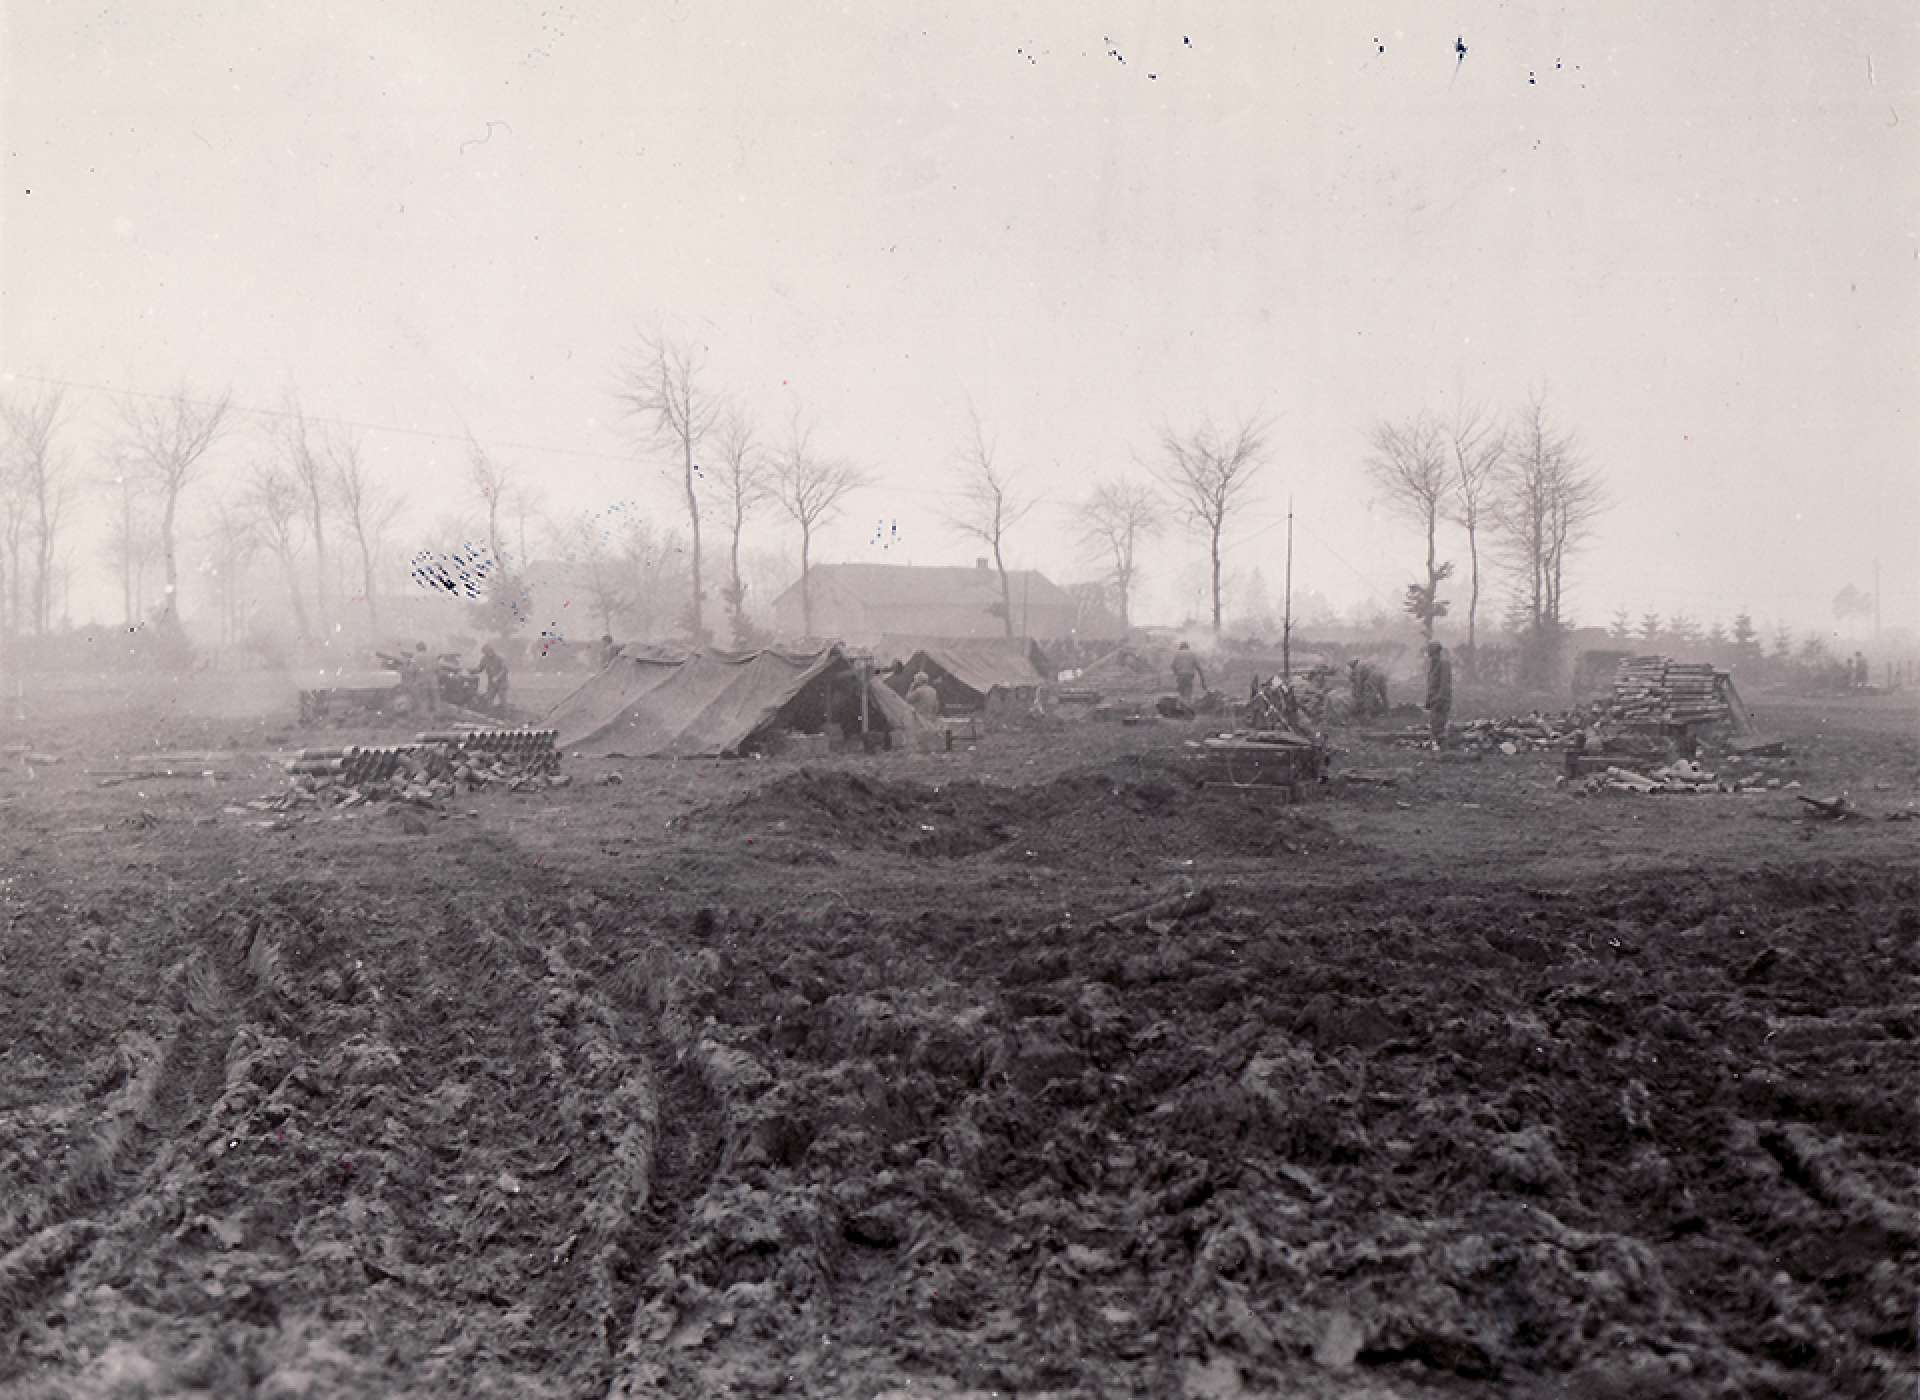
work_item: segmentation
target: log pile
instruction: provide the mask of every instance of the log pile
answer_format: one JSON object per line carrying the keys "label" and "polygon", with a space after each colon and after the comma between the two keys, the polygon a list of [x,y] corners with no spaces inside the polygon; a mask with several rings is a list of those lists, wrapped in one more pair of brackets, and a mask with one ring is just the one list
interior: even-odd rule
{"label": "log pile", "polygon": [[1721,776],[1689,760],[1681,760],[1643,771],[1612,764],[1578,782],[1574,789],[1578,796],[1622,791],[1644,795],[1671,794],[1749,793],[1798,788],[1800,783],[1758,773]]}
{"label": "log pile", "polygon": [[[1582,748],[1581,736],[1600,741],[1607,752],[1630,755],[1640,743],[1667,745],[1678,733],[1725,723],[1734,734],[1748,729],[1751,724],[1728,675],[1709,664],[1677,662],[1662,656],[1641,656],[1622,661],[1617,668],[1612,694],[1606,699],[1556,713],[1536,712],[1523,716],[1470,720],[1450,726],[1448,744],[1459,749],[1512,755],[1529,750]],[[1424,727],[1401,730],[1366,731],[1363,736],[1405,747],[1425,747],[1431,739]]]}
{"label": "log pile", "polygon": [[1681,726],[1725,722],[1734,718],[1727,676],[1709,664],[1677,662],[1662,656],[1641,656],[1622,661],[1616,671],[1611,707],[1616,720],[1631,725]]}
{"label": "log pile", "polygon": [[[1579,733],[1606,717],[1598,707],[1589,706],[1558,713],[1533,712],[1524,716],[1472,720],[1449,727],[1449,740],[1461,747],[1512,754],[1524,751],[1566,748]],[[1423,731],[1411,736],[1415,743],[1425,742],[1429,736]]]}

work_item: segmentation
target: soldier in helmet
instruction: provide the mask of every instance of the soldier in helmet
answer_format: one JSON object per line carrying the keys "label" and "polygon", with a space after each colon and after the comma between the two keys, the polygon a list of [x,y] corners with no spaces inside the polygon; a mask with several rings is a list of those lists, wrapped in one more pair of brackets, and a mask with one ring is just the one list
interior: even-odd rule
{"label": "soldier in helmet", "polygon": [[436,661],[428,652],[427,643],[417,640],[413,656],[409,658],[410,668],[403,680],[408,684],[415,705],[427,720],[436,720],[439,714],[439,679]]}
{"label": "soldier in helmet", "polygon": [[488,707],[494,711],[504,713],[507,703],[509,672],[507,664],[490,642],[482,646],[480,663],[473,671],[485,681],[485,690],[481,698]]}
{"label": "soldier in helmet", "polygon": [[1436,640],[1427,645],[1427,708],[1433,748],[1438,751],[1445,736],[1453,699],[1451,662],[1443,645]]}
{"label": "soldier in helmet", "polygon": [[1191,704],[1196,678],[1204,689],[1204,673],[1197,658],[1186,641],[1182,641],[1178,645],[1171,667],[1180,699],[1183,704]]}

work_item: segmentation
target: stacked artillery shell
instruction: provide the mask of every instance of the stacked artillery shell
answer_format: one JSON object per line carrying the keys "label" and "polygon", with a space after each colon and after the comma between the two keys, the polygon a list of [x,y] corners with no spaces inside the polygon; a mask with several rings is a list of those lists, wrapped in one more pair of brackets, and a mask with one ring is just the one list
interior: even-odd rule
{"label": "stacked artillery shell", "polygon": [[552,772],[558,769],[560,756],[555,745],[558,731],[550,729],[516,728],[472,732],[462,736],[462,746],[470,755],[481,756],[530,772]]}
{"label": "stacked artillery shell", "polygon": [[346,774],[350,782],[361,784],[387,779],[399,772],[413,746],[364,746],[351,749],[347,756]]}

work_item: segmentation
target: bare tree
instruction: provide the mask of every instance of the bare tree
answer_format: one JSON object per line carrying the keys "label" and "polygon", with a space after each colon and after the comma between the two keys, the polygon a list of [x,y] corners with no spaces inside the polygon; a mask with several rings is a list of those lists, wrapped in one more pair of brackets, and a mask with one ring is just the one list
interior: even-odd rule
{"label": "bare tree", "polygon": [[1481,593],[1480,535],[1489,522],[1492,504],[1506,450],[1506,435],[1495,419],[1480,408],[1458,407],[1447,434],[1452,456],[1453,487],[1447,517],[1466,531],[1470,558],[1470,586],[1467,649],[1469,667],[1477,644],[1477,615]]}
{"label": "bare tree", "polygon": [[1212,631],[1217,639],[1222,632],[1222,543],[1227,524],[1244,499],[1266,454],[1267,422],[1250,418],[1225,432],[1206,421],[1184,435],[1169,427],[1162,430],[1160,439],[1161,459],[1157,473],[1191,527],[1207,536],[1211,566]]}
{"label": "bare tree", "polygon": [[1016,634],[1010,584],[1004,558],[1006,536],[1032,508],[1032,503],[1016,490],[1011,472],[995,463],[996,446],[986,438],[979,414],[969,407],[971,438],[962,450],[960,503],[944,514],[948,527],[989,547],[1000,584],[1001,598],[1000,611],[1006,636],[1010,641]]}
{"label": "bare tree", "polygon": [[735,409],[719,425],[717,488],[729,525],[729,581],[722,595],[728,611],[733,644],[740,649],[752,645],[758,638],[746,610],[747,588],[741,570],[741,544],[745,524],[752,510],[769,496],[768,465],[755,439],[753,426]]}
{"label": "bare tree", "polygon": [[1565,604],[1565,584],[1568,561],[1590,538],[1593,525],[1605,508],[1606,500],[1602,481],[1577,457],[1570,454],[1563,457],[1554,478],[1549,516],[1549,539],[1548,572],[1552,624],[1557,628],[1570,624]]}
{"label": "bare tree", "polygon": [[[1565,622],[1564,603],[1567,559],[1586,541],[1605,501],[1600,478],[1578,457],[1571,438],[1551,425],[1543,397],[1535,394],[1521,411],[1504,461],[1492,513],[1499,527],[1515,600],[1527,631],[1536,643],[1553,644]],[[1548,651],[1537,645],[1529,651],[1536,674]]]}
{"label": "bare tree", "polygon": [[1098,550],[1107,561],[1109,584],[1123,631],[1130,630],[1130,602],[1138,576],[1136,553],[1138,544],[1158,533],[1161,526],[1159,505],[1151,491],[1137,482],[1117,479],[1100,483],[1078,511],[1083,541]]}
{"label": "bare tree", "polygon": [[1451,497],[1454,484],[1442,431],[1431,418],[1423,414],[1398,422],[1382,421],[1373,428],[1365,467],[1370,480],[1391,511],[1424,531],[1426,546],[1426,582],[1409,587],[1405,609],[1421,623],[1423,636],[1431,641],[1436,620],[1445,615],[1448,605],[1438,597],[1439,586],[1452,573],[1452,565],[1437,559],[1437,525]]}
{"label": "bare tree", "polygon": [[517,483],[506,492],[506,504],[514,523],[516,552],[515,571],[523,573],[532,557],[529,551],[528,530],[530,524],[543,519],[545,514],[545,496],[536,485],[522,481]]}
{"label": "bare tree", "polygon": [[502,532],[502,515],[514,483],[512,468],[492,457],[473,437],[469,436],[469,482],[481,502],[488,550],[495,568],[505,572],[507,557]]}
{"label": "bare tree", "polygon": [[484,564],[484,597],[489,609],[483,614],[482,625],[504,635],[527,622],[527,595],[518,576],[525,563],[508,550],[503,532],[519,487],[514,469],[490,454],[470,435],[469,480],[483,506],[488,559]]}
{"label": "bare tree", "polygon": [[71,586],[74,569],[73,547],[69,545],[61,550],[55,572],[59,584],[58,591],[61,631],[72,629],[71,602]]}
{"label": "bare tree", "polygon": [[621,557],[630,582],[625,587],[628,600],[627,611],[643,638],[663,638],[672,628],[672,616],[661,602],[685,588],[687,553],[683,539],[676,530],[657,534],[651,522],[637,512],[628,512],[621,538]]}
{"label": "bare tree", "polygon": [[0,639],[10,638],[19,634],[24,597],[23,568],[27,530],[31,514],[31,502],[20,474],[8,455],[0,455],[0,551],[4,551],[4,573],[0,575],[0,592],[6,608],[0,614]]}
{"label": "bare tree", "polygon": [[788,549],[779,544],[766,547],[746,549],[743,553],[742,568],[743,582],[750,596],[773,598],[794,582],[798,574],[797,561]]}
{"label": "bare tree", "polygon": [[[1833,617],[1844,625],[1874,616],[1876,601],[1874,595],[1849,583],[1836,594],[1831,604]],[[1857,635],[1857,629],[1848,627],[1849,635]]]}
{"label": "bare tree", "polygon": [[211,401],[194,400],[184,387],[163,400],[126,397],[119,406],[122,426],[121,450],[136,472],[145,477],[161,500],[160,540],[166,591],[159,618],[162,628],[178,629],[178,569],[175,525],[180,498],[201,472],[206,455],[225,430],[231,405],[230,391]]}
{"label": "bare tree", "polygon": [[848,494],[868,483],[866,475],[850,465],[816,456],[812,446],[812,428],[804,426],[796,411],[787,446],[778,459],[774,476],[774,497],[801,532],[800,569],[803,632],[811,638],[813,625],[810,585],[810,554],[813,532],[835,514]]}
{"label": "bare tree", "polygon": [[1066,585],[1064,590],[1074,606],[1074,632],[1077,637],[1090,637],[1098,635],[1092,630],[1098,621],[1118,616],[1114,586],[1106,580],[1092,580]]}
{"label": "bare tree", "polygon": [[55,559],[58,530],[70,497],[67,481],[68,464],[53,442],[60,426],[65,391],[54,387],[32,398],[0,398],[0,414],[8,431],[8,451],[14,488],[26,500],[33,530],[33,594],[32,625],[36,633],[45,634],[51,627]]}
{"label": "bare tree", "polygon": [[145,567],[152,561],[153,536],[147,514],[140,509],[141,483],[122,460],[117,458],[100,473],[99,484],[111,489],[115,498],[115,515],[111,517],[104,552],[121,582],[124,623],[131,628],[140,618]]}
{"label": "bare tree", "polygon": [[286,578],[298,637],[310,640],[312,633],[300,584],[299,560],[304,514],[303,488],[281,467],[264,463],[255,465],[248,486],[247,511],[259,540],[278,559]]}
{"label": "bare tree", "polygon": [[296,392],[289,391],[274,434],[286,476],[299,489],[306,527],[314,545],[315,603],[316,613],[321,633],[327,632],[329,612],[327,597],[330,583],[325,523],[334,478],[318,435],[304,415]]}
{"label": "bare tree", "polygon": [[615,548],[613,533],[604,513],[589,510],[580,512],[554,533],[555,550],[562,561],[571,566],[605,635],[613,634],[615,617],[630,607],[629,582]]}
{"label": "bare tree", "polygon": [[362,441],[350,431],[343,431],[329,439],[325,451],[332,481],[332,494],[344,524],[356,541],[361,562],[362,582],[370,629],[377,634],[379,627],[376,567],[387,534],[403,503],[400,497],[388,491],[376,480],[364,461]]}
{"label": "bare tree", "polygon": [[702,349],[690,343],[671,339],[663,334],[642,338],[622,371],[615,395],[630,415],[639,419],[654,445],[672,449],[678,457],[691,537],[691,578],[690,627],[696,642],[706,641],[700,503],[700,467],[697,460],[700,445],[719,420],[723,407],[722,399],[706,390]]}
{"label": "bare tree", "polygon": [[220,605],[220,633],[223,644],[231,644],[239,634],[246,572],[260,541],[252,511],[225,500],[218,500],[213,505],[207,530],[207,543],[212,553],[216,590]]}

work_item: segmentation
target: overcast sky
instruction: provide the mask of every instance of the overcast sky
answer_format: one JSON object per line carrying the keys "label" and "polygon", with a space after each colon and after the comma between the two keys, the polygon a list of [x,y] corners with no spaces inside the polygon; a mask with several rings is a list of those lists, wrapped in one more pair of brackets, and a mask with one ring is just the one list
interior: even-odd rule
{"label": "overcast sky", "polygon": [[[823,557],[943,563],[973,555],[937,518],[972,398],[1008,465],[1049,502],[1013,540],[1016,561],[1076,577],[1062,505],[1149,452],[1157,425],[1262,412],[1274,419],[1272,459],[1230,558],[1278,583],[1286,497],[1300,512],[1295,579],[1339,602],[1396,594],[1420,565],[1420,543],[1371,501],[1359,469],[1371,420],[1471,399],[1508,407],[1541,385],[1615,499],[1569,592],[1578,619],[1602,622],[1614,606],[1826,624],[1833,593],[1881,568],[1888,621],[1920,622],[1920,487],[1913,406],[1920,382],[1919,11],[1909,4],[1609,5],[1537,12],[1496,4],[879,4],[570,4],[6,3],[0,370],[148,392],[231,387],[237,402],[267,408],[296,385],[311,413],[385,427],[368,445],[428,521],[455,494],[465,428],[544,480],[554,506],[673,505],[659,469],[636,460],[607,393],[635,326],[662,325],[710,345],[712,374],[775,434],[799,402],[828,446],[878,477],[823,543]],[[1168,547],[1151,558],[1150,611],[1168,618],[1193,606],[1191,550]],[[99,394],[78,394],[71,442],[87,470],[112,420]],[[229,491],[255,445],[238,435],[200,496]],[[112,616],[118,588],[101,579],[96,612]]]}

